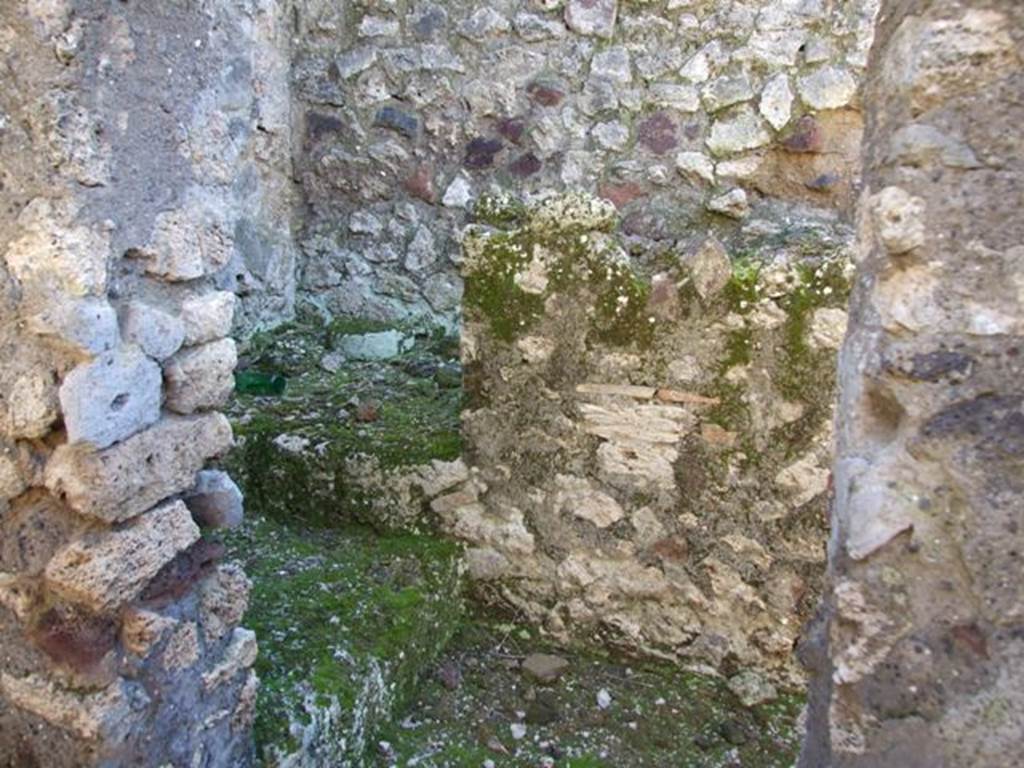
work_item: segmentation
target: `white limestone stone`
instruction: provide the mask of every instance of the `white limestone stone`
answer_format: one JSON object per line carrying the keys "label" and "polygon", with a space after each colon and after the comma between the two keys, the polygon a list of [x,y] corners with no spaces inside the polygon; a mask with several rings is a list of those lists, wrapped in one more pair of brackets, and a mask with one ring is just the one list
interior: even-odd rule
{"label": "white limestone stone", "polygon": [[121,332],[125,341],[138,345],[147,356],[161,362],[179,350],[185,339],[185,329],[182,319],[141,301],[132,301],[123,309],[121,319]]}
{"label": "white limestone stone", "polygon": [[182,303],[181,318],[184,325],[184,345],[193,346],[221,339],[230,335],[237,301],[235,294],[224,291],[216,291],[187,299]]}
{"label": "white limestone stone", "polygon": [[105,448],[142,430],[156,422],[160,418],[161,396],[160,366],[133,347],[101,355],[95,361],[75,367],[65,378],[59,390],[59,396],[69,443],[88,443],[98,449]]}
{"label": "white limestone stone", "polygon": [[764,87],[759,104],[759,112],[776,131],[780,130],[786,126],[791,118],[792,112],[792,104],[794,97],[788,76],[780,73],[770,80]]}
{"label": "white limestone stone", "polygon": [[231,426],[223,415],[213,413],[200,416],[166,418],[150,428],[102,451],[89,450],[82,446],[62,445],[53,453],[45,469],[45,485],[78,512],[112,523],[127,520],[145,511],[160,501],[193,486],[196,473],[208,459],[224,454],[232,444]]}
{"label": "white limestone stone", "polygon": [[718,156],[756,148],[768,144],[771,139],[770,133],[766,130],[762,119],[748,107],[714,123],[706,143],[712,153]]}

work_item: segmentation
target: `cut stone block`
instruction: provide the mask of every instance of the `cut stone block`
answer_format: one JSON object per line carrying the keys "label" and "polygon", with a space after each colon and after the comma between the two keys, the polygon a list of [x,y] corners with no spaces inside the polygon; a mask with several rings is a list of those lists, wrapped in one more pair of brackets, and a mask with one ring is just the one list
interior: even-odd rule
{"label": "cut stone block", "polygon": [[170,417],[147,430],[103,451],[88,450],[81,446],[62,446],[55,451],[45,470],[46,486],[79,512],[113,523],[127,520],[143,512],[162,500],[193,486],[196,474],[208,459],[223,454],[232,444],[231,426],[222,414],[210,414],[190,418]]}
{"label": "cut stone block", "polygon": [[197,347],[189,347],[179,352],[165,362],[163,370],[167,387],[166,404],[169,409],[184,414],[224,406],[234,390],[234,370],[237,363],[237,354],[235,341],[227,338]]}
{"label": "cut stone block", "polygon": [[346,357],[356,360],[380,360],[395,357],[405,350],[407,342],[405,336],[396,330],[345,336],[341,339],[339,349]]}
{"label": "cut stone block", "polygon": [[86,297],[58,302],[28,319],[28,326],[31,331],[58,348],[79,356],[93,356],[114,350],[119,340],[116,312],[105,299]]}
{"label": "cut stone block", "polygon": [[59,392],[69,443],[89,443],[96,448],[103,449],[138,432],[156,422],[160,416],[161,394],[161,378],[159,366],[136,349],[104,354],[91,363],[78,366],[66,376]]}
{"label": "cut stone block", "polygon": [[123,529],[91,535],[70,544],[56,554],[47,566],[45,573],[47,587],[53,592],[68,600],[85,606],[100,614],[117,608],[135,598],[159,571],[179,553],[199,539],[200,532],[184,504],[179,501],[154,509]]}
{"label": "cut stone block", "polygon": [[217,291],[205,295],[185,300],[182,305],[181,317],[184,324],[184,343],[189,347],[221,339],[230,335],[233,321],[236,302],[236,296],[232,293],[224,291]]}
{"label": "cut stone block", "polygon": [[148,356],[158,361],[162,361],[177,352],[184,342],[185,332],[182,320],[161,310],[139,301],[134,301],[127,305],[122,312],[121,331],[126,341],[139,345]]}

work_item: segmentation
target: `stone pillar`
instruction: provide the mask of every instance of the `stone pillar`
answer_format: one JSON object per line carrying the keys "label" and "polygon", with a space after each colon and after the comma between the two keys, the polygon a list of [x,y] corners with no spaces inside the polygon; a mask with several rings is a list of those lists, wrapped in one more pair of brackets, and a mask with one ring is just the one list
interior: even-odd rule
{"label": "stone pillar", "polygon": [[0,766],[240,766],[251,758],[250,726],[256,690],[254,633],[239,627],[250,585],[239,568],[219,562],[219,546],[203,537],[202,525],[239,520],[240,496],[227,476],[196,475],[232,445],[231,427],[218,410],[233,389],[235,294],[217,289],[245,249],[245,215],[261,208],[261,185],[275,173],[268,158],[287,157],[287,107],[281,123],[282,70],[268,67],[258,42],[273,39],[284,18],[273,3],[206,3],[201,11],[178,3],[14,2],[0,10],[0,323]]}
{"label": "stone pillar", "polygon": [[807,653],[815,670],[808,737],[801,763],[805,768],[1004,766],[1019,764],[1024,734],[1024,262],[1024,61],[1024,6],[1014,0],[963,2],[887,2],[880,19],[865,97],[869,112],[860,218],[858,275],[851,305],[851,329],[840,362],[840,397],[828,598],[822,626]]}

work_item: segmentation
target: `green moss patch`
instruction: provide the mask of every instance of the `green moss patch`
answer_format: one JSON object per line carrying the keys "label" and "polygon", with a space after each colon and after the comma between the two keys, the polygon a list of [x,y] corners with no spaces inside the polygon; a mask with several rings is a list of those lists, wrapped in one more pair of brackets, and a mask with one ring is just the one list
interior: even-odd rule
{"label": "green moss patch", "polygon": [[[627,261],[621,258],[614,240],[567,225],[565,229],[524,227],[511,231],[470,233],[469,237],[477,241],[470,246],[471,258],[467,261],[464,298],[464,304],[470,314],[486,321],[494,336],[503,341],[510,342],[527,333],[543,317],[546,299],[557,293],[576,295],[585,305],[593,307],[591,334],[596,341],[619,346],[649,346],[655,330],[646,309],[651,290],[649,281],[639,275]],[[544,285],[530,290],[523,288],[527,273],[536,263],[543,263]]]}
{"label": "green moss patch", "polygon": [[254,732],[263,764],[269,766],[298,751],[314,752],[328,764],[359,766],[376,729],[391,721],[460,623],[462,609],[460,553],[456,545],[435,539],[411,536],[381,536],[367,529],[328,530],[288,525],[258,517],[225,537],[230,556],[240,561],[254,584],[246,624],[257,632],[261,651],[255,667],[261,681]]}
{"label": "green moss patch", "polygon": [[[482,765],[487,758],[506,768],[536,768],[545,757],[556,759],[555,765],[579,768],[711,768],[740,765],[756,768],[787,768],[794,763],[800,739],[794,724],[803,703],[799,697],[787,696],[753,709],[745,709],[721,681],[660,664],[636,663],[621,658],[548,648],[531,630],[487,621],[467,625],[438,664],[438,674],[424,683],[407,718],[380,733],[391,749],[388,756],[378,758],[377,766],[414,765],[424,768],[463,768]],[[523,676],[518,663],[525,655],[540,652],[554,652],[570,660],[569,672],[551,686],[536,686]],[[598,693],[605,691],[611,701],[605,709],[598,705]],[[525,734],[517,738],[512,724],[525,724]]]}

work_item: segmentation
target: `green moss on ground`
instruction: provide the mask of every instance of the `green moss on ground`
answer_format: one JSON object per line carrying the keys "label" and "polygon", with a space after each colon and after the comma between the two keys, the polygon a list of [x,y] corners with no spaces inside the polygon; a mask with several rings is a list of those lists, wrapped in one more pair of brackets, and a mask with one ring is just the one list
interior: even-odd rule
{"label": "green moss on ground", "polygon": [[[462,455],[459,414],[462,407],[461,373],[457,361],[457,345],[439,332],[421,334],[413,348],[392,360],[374,362],[348,362],[333,374],[320,365],[338,338],[358,327],[360,333],[380,330],[378,325],[344,320],[327,325],[308,321],[290,324],[273,334],[264,334],[247,346],[250,370],[287,375],[287,389],[281,398],[238,394],[228,408],[239,446],[226,463],[245,490],[248,508],[258,513],[319,524],[367,519],[368,501],[351,476],[346,463],[355,456],[372,457],[384,472],[398,471],[438,460],[449,461]],[[358,410],[361,404],[373,404],[375,419],[360,422]],[[300,451],[281,447],[283,443],[302,446]]]}
{"label": "green moss on ground", "polygon": [[430,666],[460,624],[462,613],[460,551],[455,544],[437,539],[412,536],[382,536],[367,529],[352,527],[341,530],[315,529],[257,518],[224,537],[230,556],[241,562],[254,585],[245,624],[256,631],[261,646],[256,669],[261,681],[255,725],[256,744],[266,766],[297,750],[308,739],[321,754],[335,757],[340,765],[358,766],[374,732],[407,703],[424,670]]}
{"label": "green moss on ground", "polygon": [[[544,757],[557,756],[556,765],[583,768],[714,768],[741,765],[751,768],[789,768],[795,759],[800,739],[794,723],[803,704],[798,696],[785,695],[773,702],[753,709],[745,709],[720,680],[689,673],[667,665],[631,662],[620,658],[547,648],[531,630],[479,620],[466,626],[438,664],[443,673],[425,682],[409,715],[380,734],[391,745],[392,755],[378,758],[377,766],[416,765],[425,768],[462,768],[482,765],[486,758],[505,768],[536,768]],[[554,652],[571,661],[570,671],[551,687],[536,686],[524,678],[516,661],[534,652]],[[526,736],[515,740],[510,725],[526,720]],[[596,695],[603,689],[612,696],[608,709],[599,708]]]}

